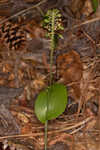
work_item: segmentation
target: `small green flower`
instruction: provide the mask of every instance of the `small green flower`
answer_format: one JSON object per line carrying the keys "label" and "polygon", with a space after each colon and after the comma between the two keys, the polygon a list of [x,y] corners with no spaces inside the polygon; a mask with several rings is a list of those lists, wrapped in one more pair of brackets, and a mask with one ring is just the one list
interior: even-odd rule
{"label": "small green flower", "polygon": [[47,35],[49,35],[46,37],[51,38],[52,26],[52,13],[56,14],[55,15],[54,29],[54,33],[55,31],[57,37],[57,34],[59,38],[62,38],[62,35],[60,35],[59,31],[64,30],[64,28],[62,24],[62,20],[60,11],[58,9],[54,9],[52,10],[48,10],[45,16],[44,17],[43,24],[42,24],[44,29],[46,29],[48,33]]}

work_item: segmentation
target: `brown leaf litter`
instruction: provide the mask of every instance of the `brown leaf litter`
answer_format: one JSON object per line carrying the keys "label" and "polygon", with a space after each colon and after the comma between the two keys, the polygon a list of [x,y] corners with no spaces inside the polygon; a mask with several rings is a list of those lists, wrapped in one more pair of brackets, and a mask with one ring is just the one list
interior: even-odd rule
{"label": "brown leaf litter", "polygon": [[[16,95],[14,88],[12,94],[9,92],[12,97],[10,97],[4,91],[5,99],[8,100],[8,97],[11,103],[9,110],[5,107],[2,112],[0,116],[1,121],[2,137],[0,137],[0,148],[7,148],[15,150],[30,150],[32,149],[39,150],[44,148],[44,125],[39,122],[36,117],[34,111],[34,102],[36,97],[41,90],[48,86],[49,76],[49,66],[48,62],[46,58],[42,59],[43,52],[45,51],[47,44],[43,48],[40,43],[40,46],[38,43],[44,39],[45,32],[40,26],[40,22],[36,23],[31,17],[31,21],[21,22],[17,23],[11,20],[1,25],[1,32],[0,36],[1,38],[0,49],[0,85],[8,87],[9,91],[11,87],[20,89],[20,87],[24,87],[20,94]],[[60,149],[78,150],[76,149],[84,150],[91,149],[95,150],[99,150],[100,148],[99,140],[100,136],[99,125],[100,127],[100,96],[99,92],[100,86],[100,54],[97,54],[91,57],[87,56],[81,57],[80,54],[71,48],[69,48],[65,39],[64,38],[65,47],[66,51],[60,53],[56,60],[57,66],[53,65],[54,81],[64,83],[68,90],[68,102],[70,97],[74,100],[67,107],[78,103],[78,115],[74,113],[70,115],[66,114],[66,111],[60,116],[54,120],[49,121],[48,130],[48,147],[50,150],[56,149]],[[83,11],[86,16],[90,15],[92,11],[87,3],[86,5],[87,0],[85,1],[78,1],[72,1],[71,11],[73,15],[72,20],[80,22],[79,18],[80,18]],[[75,34],[73,34],[70,41],[74,40],[76,41],[79,37],[81,40],[84,36],[92,43],[91,46],[96,44],[95,40],[83,29],[79,31],[82,31],[81,36],[79,32],[77,32],[77,36],[79,36],[76,40],[75,38]],[[25,4],[33,3],[34,2],[31,0],[23,0],[24,7],[29,6]],[[16,7],[12,7],[18,9],[18,3],[13,1]],[[56,6],[60,4],[60,1],[56,1]],[[25,41],[25,45],[20,48],[20,47]],[[81,25],[77,24],[73,29]],[[64,1],[62,1],[62,5],[65,5]],[[88,5],[88,13],[86,10],[87,6]],[[13,102],[13,94],[15,99]],[[7,3],[9,2],[6,0],[4,2]],[[3,1],[0,1],[0,4],[3,3]],[[22,8],[22,1],[20,4]],[[77,6],[79,2],[79,8]],[[67,52],[67,49],[71,51]],[[7,113],[9,114],[7,119]],[[14,38],[13,35],[13,31],[14,33]],[[38,48],[36,48],[38,44]],[[19,95],[19,97],[15,97]],[[40,51],[38,50],[43,49]]]}

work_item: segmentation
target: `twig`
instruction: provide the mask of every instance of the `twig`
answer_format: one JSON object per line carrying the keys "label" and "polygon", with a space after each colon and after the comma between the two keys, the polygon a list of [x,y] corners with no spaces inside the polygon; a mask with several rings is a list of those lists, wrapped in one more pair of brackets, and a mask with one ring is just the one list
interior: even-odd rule
{"label": "twig", "polygon": [[17,13],[16,14],[9,17],[5,19],[0,22],[0,25],[4,23],[10,19],[11,19],[25,13],[30,10],[36,8],[47,1],[48,0],[43,0],[37,4],[36,5],[23,10]]}
{"label": "twig", "polygon": [[[96,17],[96,18],[91,19],[83,22],[79,24],[75,25],[71,28],[71,30],[79,27],[83,25],[89,24],[90,23],[95,22],[99,20],[100,20],[100,17]],[[64,30],[65,32],[69,30],[69,28],[67,28]]]}
{"label": "twig", "polygon": [[[48,135],[49,133],[51,136],[52,132],[54,134],[62,132],[66,132],[67,131],[75,129],[74,128],[78,128],[78,126],[81,130],[82,129],[81,126],[84,127],[84,125],[93,119],[95,118],[93,116],[89,116],[91,117],[88,117],[82,121],[78,123],[77,123],[74,125],[69,127],[68,128],[66,124],[66,127],[56,130],[52,131],[48,131]],[[44,136],[44,133],[40,132],[38,133],[24,134],[16,135],[6,136],[0,137],[0,140],[10,138],[16,138],[26,137],[30,137],[34,136],[32,137],[40,136]],[[72,134],[78,132],[76,131],[80,131],[76,129],[68,134]]]}

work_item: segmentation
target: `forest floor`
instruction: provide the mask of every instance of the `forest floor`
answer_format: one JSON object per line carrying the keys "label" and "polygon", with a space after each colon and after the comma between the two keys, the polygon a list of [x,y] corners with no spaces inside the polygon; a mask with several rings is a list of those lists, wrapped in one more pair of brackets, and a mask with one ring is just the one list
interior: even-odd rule
{"label": "forest floor", "polygon": [[68,103],[64,112],[64,113],[57,118],[49,122],[48,127],[48,150],[100,150],[100,14],[99,6],[95,14],[93,11],[92,5],[90,0],[45,0],[41,1],[37,0],[0,0],[0,150],[44,150],[44,125],[38,121],[34,112],[34,104],[39,92],[48,86],[50,72],[49,68],[50,64],[50,41],[45,36],[45,31],[41,26],[41,22],[43,21],[43,17],[47,10],[55,8],[59,9],[62,15],[62,23],[64,27],[64,31],[62,31],[63,39],[59,39],[57,47],[54,53],[53,68],[53,82],[63,83],[66,87],[68,91]]}

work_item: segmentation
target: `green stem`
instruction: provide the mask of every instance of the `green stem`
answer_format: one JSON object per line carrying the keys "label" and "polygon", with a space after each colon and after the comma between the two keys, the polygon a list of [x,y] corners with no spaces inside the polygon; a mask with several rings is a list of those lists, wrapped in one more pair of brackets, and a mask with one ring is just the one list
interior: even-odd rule
{"label": "green stem", "polygon": [[[52,15],[52,25],[51,38],[51,46],[50,59],[50,86],[52,83],[52,77],[53,79],[52,75],[53,76],[52,72],[53,60],[54,44],[54,28],[55,22],[54,24],[55,20],[55,14],[53,10]],[[45,123],[45,150],[47,150],[47,135],[48,123],[48,119]],[[47,102],[47,113],[48,111],[48,100]],[[49,96],[50,96],[50,95],[49,94]]]}
{"label": "green stem", "polygon": [[45,123],[45,150],[47,150],[47,135],[48,123],[48,119]]}
{"label": "green stem", "polygon": [[55,22],[54,24],[55,20],[55,14],[53,10],[52,15],[52,26],[51,39],[51,46],[50,59],[50,86],[52,83],[52,75],[53,77],[52,73],[53,59],[54,45],[54,28]]}

